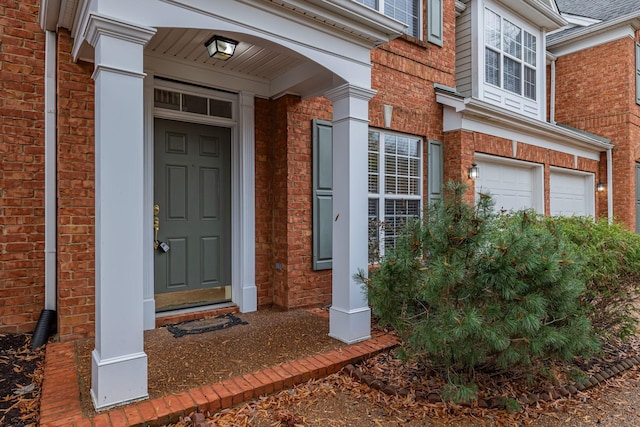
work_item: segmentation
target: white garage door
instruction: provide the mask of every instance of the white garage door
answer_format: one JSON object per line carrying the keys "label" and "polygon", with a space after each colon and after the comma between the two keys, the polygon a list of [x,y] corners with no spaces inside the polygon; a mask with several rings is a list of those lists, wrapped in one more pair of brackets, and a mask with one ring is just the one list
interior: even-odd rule
{"label": "white garage door", "polygon": [[475,185],[476,192],[490,193],[495,203],[494,210],[497,211],[505,210],[506,211],[530,208],[536,208],[536,201],[534,191],[534,181],[536,177],[535,168],[521,165],[490,162],[485,160],[476,162],[479,168],[479,176],[476,180]]}
{"label": "white garage door", "polygon": [[594,216],[593,175],[576,174],[554,171],[550,173],[550,214],[554,216],[558,215],[569,216],[573,215],[590,216]]}

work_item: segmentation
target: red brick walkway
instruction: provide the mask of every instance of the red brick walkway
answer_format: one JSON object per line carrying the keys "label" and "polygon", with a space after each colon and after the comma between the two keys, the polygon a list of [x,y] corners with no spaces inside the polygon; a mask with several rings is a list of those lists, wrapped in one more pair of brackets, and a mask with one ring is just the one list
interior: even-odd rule
{"label": "red brick walkway", "polygon": [[180,417],[195,411],[217,411],[262,395],[273,393],[307,381],[312,378],[317,379],[339,371],[349,363],[356,363],[397,344],[397,338],[383,333],[375,333],[371,339],[322,354],[284,363],[252,373],[228,379],[221,382],[192,389],[187,391],[137,403],[103,412],[93,418],[86,418],[81,411],[80,392],[75,363],[74,343],[54,343],[47,346],[40,416],[40,426],[115,426],[137,426],[160,425],[178,421]]}

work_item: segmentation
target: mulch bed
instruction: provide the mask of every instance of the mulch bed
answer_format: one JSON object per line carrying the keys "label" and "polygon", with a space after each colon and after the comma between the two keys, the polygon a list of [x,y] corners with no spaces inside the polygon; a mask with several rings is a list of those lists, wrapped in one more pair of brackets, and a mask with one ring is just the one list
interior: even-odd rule
{"label": "mulch bed", "polygon": [[39,417],[40,392],[44,366],[44,346],[35,351],[31,351],[31,335],[25,334],[0,334],[0,425],[20,427],[37,425]]}
{"label": "mulch bed", "polygon": [[[442,373],[418,362],[401,361],[395,350],[384,352],[355,366],[349,366],[341,372],[320,380],[314,380],[291,389],[212,414],[192,414],[173,426],[236,426],[240,425],[263,426],[349,426],[356,420],[363,426],[401,425],[405,426],[442,425],[537,425],[544,418],[554,417],[556,412],[597,401],[608,387],[625,389],[630,378],[640,378],[639,363],[627,363],[640,357],[640,339],[634,338],[626,343],[607,344],[598,356],[588,360],[577,359],[572,364],[548,364],[550,375],[531,378],[524,374],[478,372],[475,380],[479,387],[478,400],[467,404],[458,404],[442,401],[441,394],[445,381]],[[508,399],[521,405],[509,411],[503,403]],[[573,370],[578,376],[568,376],[567,370]],[[606,371],[614,374],[603,377]],[[622,361],[627,362],[618,371]],[[607,387],[594,387],[602,383]],[[564,425],[559,419],[557,425]]]}

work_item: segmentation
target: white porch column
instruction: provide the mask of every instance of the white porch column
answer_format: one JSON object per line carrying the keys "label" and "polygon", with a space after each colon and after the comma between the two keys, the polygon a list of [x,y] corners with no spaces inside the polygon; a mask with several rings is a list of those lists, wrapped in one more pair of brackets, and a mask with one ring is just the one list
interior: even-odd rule
{"label": "white porch column", "polygon": [[241,92],[239,97],[240,103],[239,132],[239,144],[232,144],[233,153],[232,158],[237,160],[234,165],[235,169],[232,180],[232,204],[234,212],[232,216],[232,228],[235,239],[234,248],[238,262],[233,264],[233,286],[232,299],[238,306],[242,313],[257,311],[257,290],[255,278],[255,135],[255,94],[248,92]]}
{"label": "white porch column", "polygon": [[368,119],[368,101],[374,95],[375,91],[346,84],[329,91],[326,95],[333,103],[333,240],[332,303],[330,311],[330,336],[347,343],[362,341],[370,338],[370,327],[371,315],[366,295],[363,291],[362,285],[354,280],[354,275],[360,271],[367,272],[368,262]]}
{"label": "white porch column", "polygon": [[86,39],[95,49],[95,121],[96,241],[95,245],[96,267],[96,327],[95,348],[92,353],[92,380],[91,393],[95,407],[100,409],[147,397],[147,358],[143,348],[143,101],[143,47],[156,30],[123,23],[99,15],[90,15]]}

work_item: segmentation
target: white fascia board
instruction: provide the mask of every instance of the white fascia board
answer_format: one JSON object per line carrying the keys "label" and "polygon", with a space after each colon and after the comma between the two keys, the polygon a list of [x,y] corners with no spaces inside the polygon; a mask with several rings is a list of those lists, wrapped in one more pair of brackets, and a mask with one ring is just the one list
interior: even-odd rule
{"label": "white fascia board", "polygon": [[474,98],[461,98],[452,94],[436,92],[436,101],[444,105],[444,131],[463,130],[479,132],[571,154],[599,161],[601,153],[612,147],[610,143],[555,125],[542,121],[515,114]]}
{"label": "white fascia board", "polygon": [[519,1],[507,0],[495,0],[505,7],[528,19],[534,24],[547,31],[551,31],[566,26],[567,22],[558,12],[546,6],[538,0],[523,0]]}
{"label": "white fascia board", "polygon": [[561,56],[606,43],[615,40],[626,37],[630,37],[635,40],[635,31],[640,30],[640,10],[630,14],[624,15],[615,19],[590,25],[582,29],[560,37],[547,43],[547,49],[557,56]]}
{"label": "white fascia board", "polygon": [[466,9],[467,5],[461,1],[459,0],[455,0],[455,9],[456,17],[460,16]]}

